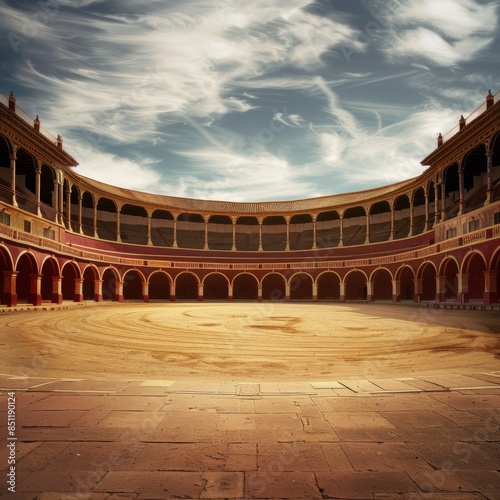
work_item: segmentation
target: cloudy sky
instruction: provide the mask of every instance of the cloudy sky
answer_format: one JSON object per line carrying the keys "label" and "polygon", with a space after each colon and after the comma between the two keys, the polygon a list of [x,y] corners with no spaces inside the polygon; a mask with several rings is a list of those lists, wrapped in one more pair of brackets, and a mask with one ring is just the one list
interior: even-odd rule
{"label": "cloudy sky", "polygon": [[147,3],[128,0],[0,0],[0,92],[6,95],[13,89],[19,105],[32,116],[39,115],[45,129],[63,136],[65,148],[81,163],[76,170],[83,175],[124,187],[177,196],[238,201],[296,199],[369,188],[413,177],[423,171],[420,161],[435,148],[437,132],[445,132],[482,103],[488,90],[500,91],[500,0],[250,0],[151,0]]}

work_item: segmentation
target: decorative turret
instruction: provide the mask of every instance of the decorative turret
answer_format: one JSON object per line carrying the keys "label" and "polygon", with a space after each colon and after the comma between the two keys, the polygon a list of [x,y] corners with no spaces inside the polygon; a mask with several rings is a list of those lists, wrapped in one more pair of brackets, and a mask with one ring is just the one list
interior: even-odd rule
{"label": "decorative turret", "polygon": [[461,130],[465,127],[466,123],[466,121],[462,114],[459,121],[459,130]]}
{"label": "decorative turret", "polygon": [[16,100],[13,94],[13,91],[10,92],[9,101],[9,110],[13,111],[14,113],[16,110]]}
{"label": "decorative turret", "polygon": [[34,121],[34,127],[35,131],[39,132],[40,130],[40,121],[38,115],[37,115]]}
{"label": "decorative turret", "polygon": [[443,138],[441,133],[439,133],[437,139],[437,146],[440,147],[443,145]]}
{"label": "decorative turret", "polygon": [[489,109],[494,103],[494,98],[491,92],[491,89],[489,89],[486,98],[486,109]]}
{"label": "decorative turret", "polygon": [[63,140],[60,134],[59,136],[58,134],[57,139],[57,146],[59,149],[63,149]]}

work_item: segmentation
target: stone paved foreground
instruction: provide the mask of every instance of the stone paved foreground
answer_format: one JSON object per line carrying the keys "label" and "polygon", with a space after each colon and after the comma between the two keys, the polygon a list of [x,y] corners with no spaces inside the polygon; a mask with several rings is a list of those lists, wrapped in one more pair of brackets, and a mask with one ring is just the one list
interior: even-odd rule
{"label": "stone paved foreground", "polygon": [[313,383],[211,383],[158,380],[141,381],[71,380],[1,377],[2,481],[0,495],[6,492],[7,451],[7,391],[16,391],[16,411],[16,499],[95,499],[248,498],[456,499],[500,499],[500,371],[470,375],[449,375],[401,379],[343,380]]}

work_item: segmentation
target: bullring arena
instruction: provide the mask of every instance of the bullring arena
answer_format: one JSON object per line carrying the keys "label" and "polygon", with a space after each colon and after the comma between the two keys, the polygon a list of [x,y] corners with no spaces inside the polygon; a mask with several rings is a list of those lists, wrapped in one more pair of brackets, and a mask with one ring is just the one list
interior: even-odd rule
{"label": "bullring arena", "polygon": [[495,499],[500,491],[500,344],[498,340],[500,300],[500,95],[489,92],[483,104],[448,133],[438,137],[437,147],[422,162],[427,168],[420,176],[381,188],[296,201],[237,203],[159,196],[106,185],[75,173],[76,160],[65,151],[63,143],[22,111],[13,96],[0,98],[0,251],[2,408],[14,417],[2,420],[2,493],[14,487],[17,498],[59,499],[64,498],[304,498]]}

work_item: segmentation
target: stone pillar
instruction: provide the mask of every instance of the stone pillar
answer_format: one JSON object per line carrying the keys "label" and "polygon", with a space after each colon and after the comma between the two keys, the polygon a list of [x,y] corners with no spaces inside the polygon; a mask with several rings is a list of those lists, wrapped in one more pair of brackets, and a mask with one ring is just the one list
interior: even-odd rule
{"label": "stone pillar", "polygon": [[345,302],[345,283],[346,282],[342,281],[340,283],[340,302]]}
{"label": "stone pillar", "polygon": [[30,274],[30,292],[28,300],[31,304],[35,306],[40,306],[42,303],[41,286],[42,274]]}
{"label": "stone pillar", "polygon": [[230,283],[228,283],[228,299],[229,301],[233,301],[233,285]]}
{"label": "stone pillar", "polygon": [[10,177],[11,201],[13,206],[17,207],[18,205],[16,197],[16,162],[17,158],[15,153],[9,155],[10,161]]}
{"label": "stone pillar", "polygon": [[400,280],[392,280],[392,301],[395,302],[399,302],[401,299]]}
{"label": "stone pillar", "polygon": [[366,233],[365,244],[369,244],[370,242],[370,219],[369,210],[367,210],[366,213]]}
{"label": "stone pillar", "polygon": [[[54,220],[56,223],[59,222],[59,185],[57,180],[56,178],[53,182],[53,191],[52,208],[54,211]],[[40,204],[40,199],[36,201]]]}
{"label": "stone pillar", "polygon": [[289,251],[290,249],[290,216],[286,216],[285,218],[286,226],[286,244],[285,251]]}
{"label": "stone pillar", "polygon": [[493,199],[492,186],[492,172],[493,164],[492,166],[493,158],[493,150],[489,150],[486,154],[487,158],[487,189],[486,196],[485,205],[487,205],[491,203]]}
{"label": "stone pillar", "polygon": [[[58,209],[58,219],[60,224],[64,226],[65,226],[64,215],[64,186],[62,180],[61,180],[58,185],[59,186]],[[60,173],[57,170],[56,174],[58,177]]]}
{"label": "stone pillar", "polygon": [[262,241],[263,237],[262,230],[262,225],[263,221],[262,217],[258,217],[259,229],[259,244],[258,251],[263,251]]}
{"label": "stone pillar", "polygon": [[444,180],[441,183],[441,222],[444,222],[446,219],[446,184]]}
{"label": "stone pillar", "polygon": [[93,219],[93,233],[95,238],[98,238],[97,223],[97,207],[98,203],[94,200],[94,204]]}
{"label": "stone pillar", "polygon": [[369,302],[373,302],[374,300],[374,285],[372,281],[368,280],[366,284],[367,286],[367,301]]}
{"label": "stone pillar", "polygon": [[121,303],[122,302],[124,302],[124,298],[123,293],[124,282],[122,281],[115,281],[115,300]]}
{"label": "stone pillar", "polygon": [[83,234],[83,195],[80,193],[78,196],[78,216],[77,231],[79,234]]}
{"label": "stone pillar", "polygon": [[198,301],[203,301],[204,289],[203,291],[204,287],[203,283],[199,283],[198,286]]}
{"label": "stone pillar", "polygon": [[313,226],[313,237],[312,248],[313,250],[317,249],[317,229],[316,224],[317,214],[313,214],[312,216]]}
{"label": "stone pillar", "polygon": [[65,226],[68,230],[72,231],[71,214],[71,191],[68,186],[68,188],[65,193],[66,195],[66,222]]}
{"label": "stone pillar", "polygon": [[391,211],[390,230],[390,234],[389,241],[392,241],[394,238],[395,217],[395,201],[393,200],[391,204]]}
{"label": "stone pillar", "polygon": [[17,271],[4,270],[2,271],[3,277],[3,288],[2,293],[1,302],[9,307],[15,307],[17,304],[17,295],[16,291]]}
{"label": "stone pillar", "polygon": [[208,226],[209,216],[207,215],[205,215],[203,216],[205,225],[204,240],[204,250],[208,250],[209,249],[208,242]]}
{"label": "stone pillar", "polygon": [[260,283],[258,283],[258,296],[257,298],[258,302],[262,302],[262,284]]}
{"label": "stone pillar", "polygon": [[437,182],[434,185],[435,196],[434,197],[435,201],[434,214],[434,226],[438,223],[440,222],[440,213],[439,192],[439,186]]}
{"label": "stone pillar", "polygon": [[430,229],[429,210],[429,197],[426,189],[424,194],[425,200],[425,226],[424,231],[428,231]]}
{"label": "stone pillar", "polygon": [[423,291],[423,278],[416,278],[414,281],[414,301],[415,303],[419,303],[421,302],[421,298]]}
{"label": "stone pillar", "polygon": [[41,213],[41,165],[37,163],[37,167],[35,169],[35,185],[36,197],[37,211],[37,215],[39,216],[43,215]]}
{"label": "stone pillar", "polygon": [[459,211],[458,215],[462,215],[464,212],[464,178],[463,180],[464,174],[464,169],[462,165],[460,165],[458,169],[459,183]]}
{"label": "stone pillar", "polygon": [[435,302],[438,303],[444,302],[446,299],[445,295],[446,287],[445,289],[446,283],[446,276],[436,276],[436,289]]}
{"label": "stone pillar", "polygon": [[52,291],[51,302],[54,303],[58,304],[62,304],[62,281],[63,277],[61,276],[52,276]]}
{"label": "stone pillar", "polygon": [[485,291],[483,296],[483,300],[485,304],[489,305],[498,301],[499,297],[499,290],[497,290],[497,278],[498,270],[490,270],[484,271],[485,281]]}
{"label": "stone pillar", "polygon": [[169,295],[170,301],[174,302],[176,300],[175,289],[175,282],[171,282],[170,285],[170,293]]}
{"label": "stone pillar", "polygon": [[179,214],[177,213],[173,213],[174,220],[173,233],[173,243],[172,248],[178,248],[177,239],[177,221]]}
{"label": "stone pillar", "polygon": [[468,302],[468,281],[469,275],[468,273],[464,273],[462,274],[458,274],[457,276],[458,282],[458,286],[457,301],[460,303],[464,303]]}
{"label": "stone pillar", "polygon": [[290,301],[291,299],[291,287],[290,283],[285,283],[285,301]]}
{"label": "stone pillar", "polygon": [[96,279],[98,280],[94,280],[94,300],[97,302],[102,302],[103,300],[102,288],[103,280]]}
{"label": "stone pillar", "polygon": [[148,211],[148,218],[147,237],[147,244],[148,246],[152,246],[153,245],[152,240],[152,218]]}
{"label": "stone pillar", "polygon": [[341,212],[340,214],[339,212],[340,220],[340,228],[339,243],[338,247],[343,247],[343,212]]}
{"label": "stone pillar", "polygon": [[414,223],[414,205],[413,200],[410,200],[410,226],[408,236],[413,236],[413,232],[414,228],[413,229]]}
{"label": "stone pillar", "polygon": [[313,283],[312,286],[312,300],[314,301],[318,301],[318,285],[317,283]]}
{"label": "stone pillar", "polygon": [[236,216],[232,216],[231,218],[232,222],[232,244],[231,251],[236,251],[236,226],[237,218]]}
{"label": "stone pillar", "polygon": [[79,303],[83,302],[83,279],[81,278],[75,278],[74,281],[74,292],[73,301]]}
{"label": "stone pillar", "polygon": [[149,302],[149,283],[146,281],[142,283],[142,295],[144,302]]}
{"label": "stone pillar", "polygon": [[116,241],[118,242],[122,242],[121,237],[121,205],[117,204],[116,221]]}

